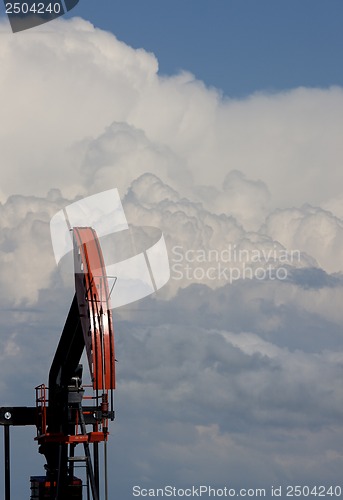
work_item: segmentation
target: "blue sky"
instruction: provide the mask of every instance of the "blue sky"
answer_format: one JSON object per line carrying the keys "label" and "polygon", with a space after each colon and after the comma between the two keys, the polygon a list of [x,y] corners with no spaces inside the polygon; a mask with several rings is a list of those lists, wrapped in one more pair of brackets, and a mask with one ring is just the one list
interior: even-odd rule
{"label": "blue sky", "polygon": [[190,71],[208,85],[217,87],[230,97],[241,97],[256,91],[288,89],[300,86],[320,86],[341,85],[343,81],[343,71],[340,59],[343,47],[343,33],[342,29],[343,5],[340,0],[325,2],[321,0],[284,1],[266,0],[175,0],[167,2],[162,0],[137,0],[117,1],[103,0],[99,3],[94,0],[80,0],[79,4],[65,17],[80,16],[92,22],[95,26],[112,32],[121,40],[135,48],[143,47],[157,56],[161,74],[173,74],[181,69]]}
{"label": "blue sky", "polygon": [[[12,34],[3,16],[0,23],[0,321],[0,405],[34,405],[34,387],[46,379],[73,293],[72,275],[58,272],[53,256],[49,224],[53,215],[76,200],[115,187],[119,190],[128,222],[137,226],[153,225],[163,231],[170,256],[171,280],[155,295],[114,312],[118,382],[115,394],[116,416],[109,445],[110,465],[110,491],[122,500],[131,500],[134,483],[149,487],[171,484],[180,487],[205,483],[222,487],[229,483],[237,488],[293,484],[340,484],[343,464],[342,304],[343,278],[343,152],[342,145],[343,111],[342,33],[343,5],[341,1],[189,0],[164,1],[142,0],[120,2],[82,0],[69,16],[44,27]],[[43,461],[33,441],[33,428],[13,431],[13,490],[16,499],[28,498],[29,476],[43,473]],[[270,264],[284,272],[277,280],[244,277],[245,269],[263,271]],[[249,257],[227,262],[228,247]],[[300,257],[283,262],[280,257],[294,253]],[[240,277],[230,282],[230,270]],[[265,255],[277,256],[267,263]]]}
{"label": "blue sky", "polygon": [[158,57],[161,73],[172,74],[181,69],[191,71],[199,79],[222,90],[229,96],[240,97],[255,91],[288,89],[300,86],[314,86],[324,87],[343,84],[343,71],[341,60],[343,45],[343,3],[339,0],[325,2],[321,0],[290,0],[286,1],[266,0],[169,0],[128,0],[124,2],[105,0],[98,4],[93,0],[81,0],[72,13],[89,20],[97,26],[110,31],[130,45],[152,51]]}

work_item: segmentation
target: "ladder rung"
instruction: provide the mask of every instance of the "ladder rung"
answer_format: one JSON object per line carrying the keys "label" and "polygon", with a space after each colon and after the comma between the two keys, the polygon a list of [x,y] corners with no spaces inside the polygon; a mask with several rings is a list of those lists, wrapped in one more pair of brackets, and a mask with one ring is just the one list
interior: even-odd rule
{"label": "ladder rung", "polygon": [[85,462],[87,461],[87,457],[85,456],[76,456],[72,457],[68,457],[68,461],[71,462]]}

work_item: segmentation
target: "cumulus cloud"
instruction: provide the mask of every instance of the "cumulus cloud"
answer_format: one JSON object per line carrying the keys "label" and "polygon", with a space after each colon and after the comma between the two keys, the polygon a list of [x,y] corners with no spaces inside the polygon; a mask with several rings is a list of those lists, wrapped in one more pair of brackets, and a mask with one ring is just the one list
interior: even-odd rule
{"label": "cumulus cloud", "polygon": [[[3,181],[2,190],[5,195],[16,193],[45,194],[47,186],[64,187],[67,192],[77,192],[82,184],[80,172],[74,166],[72,148],[76,142],[99,134],[114,121],[126,121],[129,111],[139,98],[139,89],[156,76],[157,66],[156,59],[142,50],[136,51],[116,40],[114,36],[93,28],[90,24],[79,19],[69,22],[54,23],[53,29],[48,26],[13,38],[7,27],[1,26],[2,36],[1,64],[3,77],[1,98],[2,116],[0,135],[3,167],[13,173]],[[114,102],[110,95],[117,97]]]}
{"label": "cumulus cloud", "polygon": [[55,270],[55,263],[53,258],[50,234],[50,220],[57,208],[65,205],[66,201],[57,190],[51,190],[46,198],[17,195],[10,196],[4,204],[0,204],[0,259],[2,272],[0,277],[2,302],[16,305],[26,302],[32,304],[37,302],[39,290],[52,284],[51,277]]}
{"label": "cumulus cloud", "polygon": [[[241,101],[231,100],[214,89],[208,89],[192,75],[184,73],[171,77],[159,77],[156,58],[142,49],[134,50],[116,39],[112,34],[104,32],[79,19],[68,21],[57,21],[31,31],[21,33],[14,39],[7,26],[1,25],[2,40],[1,57],[2,79],[0,141],[3,167],[12,173],[3,180],[1,188],[4,197],[14,193],[44,195],[51,186],[58,187],[67,195],[83,193],[92,181],[99,190],[108,182],[114,183],[124,192],[129,186],[132,174],[137,175],[144,170],[168,173],[167,181],[178,181],[178,190],[186,190],[198,185],[221,187],[227,174],[234,169],[242,172],[248,179],[265,183],[269,189],[272,206],[277,207],[303,203],[320,204],[340,195],[342,152],[339,130],[342,126],[343,95],[341,88],[319,89],[297,89],[272,95],[257,94]],[[266,193],[261,189],[262,205],[266,205]],[[226,189],[234,181],[225,181]]]}
{"label": "cumulus cloud", "polygon": [[308,204],[299,209],[292,208],[292,209],[277,210],[268,216],[264,229],[267,234],[288,248],[296,248],[313,256],[321,267],[329,272],[338,272],[342,270],[343,254],[343,221],[329,212],[318,207],[313,207]]}
{"label": "cumulus cloud", "polygon": [[[153,487],[155,481],[183,486],[205,480],[223,487],[228,479],[245,488],[247,472],[253,485],[268,486],[273,482],[336,481],[342,464],[341,435],[343,393],[339,383],[342,371],[342,238],[341,167],[342,89],[296,89],[282,93],[253,95],[241,101],[231,100],[186,72],[170,77],[160,77],[155,55],[131,48],[80,19],[52,23],[14,37],[3,23],[0,27],[1,104],[0,139],[2,180],[0,214],[0,294],[3,317],[0,340],[2,368],[1,391],[6,404],[32,404],[33,387],[44,381],[73,295],[72,283],[66,283],[55,267],[49,232],[49,220],[59,210],[81,197],[117,186],[128,222],[136,226],[154,226],[163,230],[169,252],[172,275],[169,284],[155,296],[115,311],[119,384],[116,393],[117,419],[113,431],[115,443],[110,452],[113,470],[120,471],[110,487],[124,499],[131,498],[131,479]],[[18,498],[22,498],[28,484],[17,482]],[[138,233],[138,244],[144,242],[144,231]],[[242,277],[248,266],[254,274]],[[273,274],[260,276],[270,266]],[[274,274],[284,268],[281,278]]]}
{"label": "cumulus cloud", "polygon": [[[338,464],[331,458],[335,455],[340,464],[342,459],[335,443],[341,417],[342,392],[339,381],[342,364],[342,351],[312,351],[314,338],[307,338],[307,346],[293,350],[285,345],[276,345],[282,339],[274,337],[281,328],[290,329],[293,315],[302,309],[296,305],[290,306],[287,316],[275,304],[269,306],[269,313],[279,317],[279,326],[270,331],[268,340],[263,340],[260,334],[263,315],[267,315],[262,303],[265,292],[254,290],[261,303],[255,303],[255,311],[242,309],[237,313],[250,318],[251,332],[242,332],[242,318],[240,322],[240,331],[232,331],[232,312],[237,309],[237,302],[215,300],[216,311],[211,302],[213,292],[204,286],[201,294],[193,290],[193,294],[184,292],[168,304],[169,316],[166,308],[159,312],[154,303],[145,312],[137,311],[135,321],[118,322],[120,354],[130,363],[119,361],[118,368],[120,375],[119,397],[127,419],[132,420],[135,411],[144,419],[137,429],[134,441],[138,445],[126,450],[124,461],[132,465],[136,482],[151,486],[156,482],[174,481],[180,485],[200,481],[211,481],[217,484],[246,484],[246,470],[251,470],[249,476],[253,485],[270,485],[270,482],[304,481],[304,476],[312,481],[320,470],[328,480],[337,478]],[[325,451],[315,461],[311,457],[311,453],[325,442]],[[213,328],[215,314],[225,329]],[[333,334],[334,328],[321,319],[319,323]],[[306,321],[298,320],[298,334],[303,336],[302,328]],[[154,477],[156,460],[160,463],[158,480]],[[147,448],[145,437],[153,436]],[[177,310],[179,318],[177,322],[173,319]],[[239,293],[237,286],[231,297]],[[340,334],[336,327],[336,342]],[[131,442],[127,434],[122,439]],[[254,467],[262,462],[268,465]],[[248,298],[243,306],[252,302]]]}

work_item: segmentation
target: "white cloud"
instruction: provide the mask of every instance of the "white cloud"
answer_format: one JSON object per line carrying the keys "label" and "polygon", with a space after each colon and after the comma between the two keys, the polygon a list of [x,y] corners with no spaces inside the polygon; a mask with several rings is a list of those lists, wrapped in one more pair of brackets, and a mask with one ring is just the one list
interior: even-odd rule
{"label": "white cloud", "polygon": [[[113,431],[116,442],[110,450],[121,484],[114,486],[123,498],[130,498],[127,470],[150,486],[155,477],[176,482],[208,480],[224,484],[229,469],[243,487],[248,471],[252,482],[334,480],[341,464],[341,407],[343,395],[340,385],[343,358],[341,340],[341,277],[328,274],[342,270],[341,140],[343,89],[299,89],[271,95],[257,94],[241,101],[231,100],[185,73],[171,77],[159,77],[157,59],[143,50],[135,50],[80,19],[57,22],[14,36],[1,24],[0,141],[2,180],[0,214],[0,292],[5,319],[0,337],[5,371],[0,385],[9,404],[18,385],[24,402],[30,404],[29,389],[42,381],[47,372],[73,294],[56,272],[49,234],[49,222],[52,215],[78,197],[118,186],[128,221],[136,226],[154,226],[162,229],[175,265],[175,246],[184,257],[182,271],[187,263],[206,271],[218,261],[209,259],[209,251],[218,251],[220,263],[242,269],[243,263],[286,265],[286,280],[213,280],[207,277],[175,279],[157,296],[115,312],[118,364],[117,419]],[[300,250],[301,258],[282,263],[282,252]],[[229,245],[235,252],[244,251],[248,257],[227,261]],[[260,260],[253,261],[254,252],[259,252]]]}
{"label": "white cloud", "polygon": [[71,149],[75,143],[88,137],[95,137],[114,121],[125,121],[129,110],[139,98],[139,89],[153,79],[157,69],[156,59],[142,50],[135,51],[117,40],[110,34],[95,29],[87,22],[77,19],[69,22],[55,22],[52,28],[45,26],[39,29],[21,33],[15,37],[2,25],[2,43],[1,60],[2,74],[0,103],[2,111],[0,134],[3,168],[12,173],[4,179],[2,187],[5,196],[14,193],[43,194],[51,187],[61,187],[68,193],[78,192],[82,183],[82,175],[78,169],[79,158],[73,163],[74,158]]}
{"label": "white cloud", "polygon": [[35,197],[24,197],[20,195],[9,197],[5,204],[0,206],[0,259],[1,273],[0,278],[2,303],[18,304],[23,301],[33,304],[37,301],[39,289],[47,287],[50,282],[51,273],[56,269],[51,253],[51,244],[49,232],[49,225],[50,219],[56,209],[57,204],[53,201]]}
{"label": "white cloud", "polygon": [[[68,196],[84,192],[92,181],[100,191],[108,183],[115,184],[124,192],[132,179],[144,171],[160,172],[168,182],[178,181],[178,190],[186,193],[197,185],[213,186],[220,189],[228,172],[235,170],[242,172],[250,182],[259,182],[253,189],[261,189],[259,203],[265,206],[268,197],[261,182],[268,186],[273,207],[304,203],[319,204],[340,195],[342,152],[340,136],[342,125],[343,94],[341,88],[319,89],[302,88],[270,95],[257,94],[240,101],[227,99],[218,92],[207,88],[187,72],[173,77],[159,77],[156,58],[142,49],[135,50],[118,41],[112,34],[103,32],[80,19],[61,21],[13,36],[2,23],[1,29],[2,47],[0,58],[2,71],[0,104],[2,111],[0,138],[3,167],[8,173],[2,184],[3,198],[13,193],[44,194],[52,187],[59,187]],[[220,210],[226,209],[221,201]],[[236,199],[236,211],[240,212]]]}
{"label": "white cloud", "polygon": [[329,212],[317,207],[306,205],[299,209],[290,209],[278,210],[272,213],[267,219],[264,230],[269,236],[278,241],[287,248],[299,249],[301,251],[313,256],[320,266],[328,272],[337,272],[342,270],[343,254],[343,221]]}

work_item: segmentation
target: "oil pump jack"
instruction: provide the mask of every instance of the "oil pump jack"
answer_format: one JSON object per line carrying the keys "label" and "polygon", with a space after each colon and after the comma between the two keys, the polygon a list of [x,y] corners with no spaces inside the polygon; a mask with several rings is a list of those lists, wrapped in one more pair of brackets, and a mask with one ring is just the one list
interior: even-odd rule
{"label": "oil pump jack", "polygon": [[[36,439],[40,452],[46,458],[45,476],[31,476],[31,500],[80,500],[84,499],[100,500],[100,477],[99,443],[104,443],[104,461],[105,477],[102,489],[107,500],[107,458],[108,422],[114,419],[113,400],[113,391],[115,387],[115,370],[114,337],[109,288],[104,261],[99,241],[95,230],[90,227],[73,227],[71,231],[73,239],[75,286],[75,293],[50,370],[47,387],[43,384],[36,388],[36,407],[0,407],[0,423],[4,428],[5,466],[5,500],[10,500],[10,448],[9,430],[11,426],[26,425],[35,425],[37,430]],[[86,350],[92,383],[91,388],[92,396],[85,396],[85,388],[82,383],[82,366],[80,362],[84,349]],[[84,481],[74,475],[76,468],[81,466],[85,467],[86,477]],[[78,445],[84,446],[82,455],[75,454]]]}

